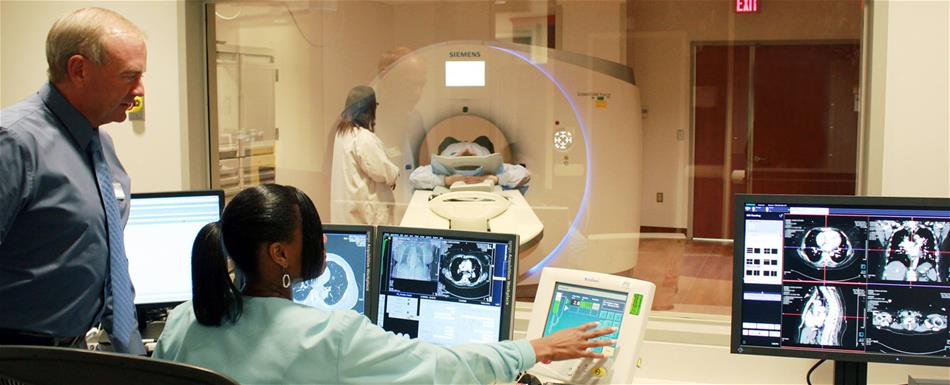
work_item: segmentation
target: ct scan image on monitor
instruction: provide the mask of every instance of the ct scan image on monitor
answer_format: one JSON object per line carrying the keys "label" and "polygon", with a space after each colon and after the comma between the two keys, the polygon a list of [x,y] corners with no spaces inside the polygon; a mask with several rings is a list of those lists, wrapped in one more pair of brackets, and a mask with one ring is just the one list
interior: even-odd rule
{"label": "ct scan image on monitor", "polygon": [[649,282],[626,277],[576,270],[557,268],[543,268],[526,336],[529,340],[547,336],[563,329],[576,327],[591,322],[598,322],[600,328],[615,327],[616,332],[597,338],[616,340],[613,345],[590,349],[606,356],[602,359],[577,359],[557,362],[537,363],[529,372],[544,383],[597,384],[619,384],[632,383],[636,367],[634,363],[639,359],[639,347],[646,330],[646,325],[655,292],[655,285]]}
{"label": "ct scan image on monitor", "polygon": [[292,288],[293,300],[297,303],[328,310],[352,310],[364,315],[373,313],[367,311],[367,292],[372,271],[375,267],[372,243],[374,231],[373,226],[323,224],[323,230],[325,238],[326,264],[324,272],[316,278],[294,284]]}
{"label": "ct scan image on monitor", "polygon": [[858,371],[866,371],[866,362],[882,362],[950,366],[950,330],[947,325],[950,314],[950,198],[922,198],[738,194],[736,198],[734,255],[732,352],[836,360],[836,366],[857,364]]}
{"label": "ct scan image on monitor", "polygon": [[510,338],[512,321],[518,240],[517,235],[398,227],[377,227],[377,237],[380,259],[380,272],[377,323],[386,330],[408,337],[443,345],[477,342],[494,342]]}
{"label": "ct scan image on monitor", "polygon": [[223,209],[224,196],[221,190],[204,191],[140,193],[131,194],[129,219],[124,230],[125,249],[129,264],[130,277],[135,289],[134,303],[140,307],[153,307],[170,306],[192,299],[191,257],[193,244],[200,229],[208,223],[218,221]]}

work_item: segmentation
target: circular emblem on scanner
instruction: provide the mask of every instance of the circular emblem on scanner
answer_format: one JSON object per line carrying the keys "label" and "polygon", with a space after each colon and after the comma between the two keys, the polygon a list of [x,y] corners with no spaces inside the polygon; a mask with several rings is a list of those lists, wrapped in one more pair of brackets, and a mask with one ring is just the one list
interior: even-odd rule
{"label": "circular emblem on scanner", "polygon": [[573,135],[569,130],[562,129],[554,133],[554,146],[557,150],[564,151],[570,148],[573,142]]}

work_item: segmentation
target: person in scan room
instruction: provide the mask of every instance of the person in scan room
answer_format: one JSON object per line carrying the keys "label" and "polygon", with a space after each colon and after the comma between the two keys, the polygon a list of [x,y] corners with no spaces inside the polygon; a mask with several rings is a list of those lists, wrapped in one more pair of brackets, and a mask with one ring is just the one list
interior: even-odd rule
{"label": "person in scan room", "polygon": [[377,102],[374,90],[367,86],[357,86],[350,90],[336,128],[336,133],[333,149],[331,180],[331,222],[342,224],[362,224],[385,225],[392,224],[394,204],[394,196],[393,192],[400,169],[389,160],[381,140],[375,135]]}
{"label": "person in scan room", "polygon": [[[194,297],[171,311],[153,357],[192,364],[218,371],[244,384],[331,384],[340,383],[381,384],[478,383],[511,382],[518,372],[526,370],[539,361],[603,356],[587,349],[608,345],[615,342],[594,339],[615,332],[613,328],[595,329],[596,322],[564,330],[539,339],[452,346],[440,346],[397,336],[384,330],[352,311],[328,311],[294,303],[291,299],[293,283],[318,277],[324,271],[325,259],[321,220],[312,202],[304,193],[290,186],[267,184],[246,189],[235,196],[225,208],[220,221],[206,224],[196,237],[192,254]],[[226,260],[230,257],[247,278],[243,291],[236,288],[228,276]]]}
{"label": "person in scan room", "polygon": [[[480,168],[472,170],[453,170],[449,171],[439,167],[434,168],[432,164],[418,167],[410,174],[409,181],[415,189],[432,189],[438,186],[448,187],[460,180],[467,184],[479,183],[485,180],[490,180],[495,184],[507,189],[517,189],[525,187],[530,180],[530,172],[522,165],[504,163],[498,170],[484,170]],[[439,146],[439,154],[444,157],[485,156],[492,154],[494,147],[487,137],[481,136],[470,142],[460,141],[451,137],[445,139]]]}

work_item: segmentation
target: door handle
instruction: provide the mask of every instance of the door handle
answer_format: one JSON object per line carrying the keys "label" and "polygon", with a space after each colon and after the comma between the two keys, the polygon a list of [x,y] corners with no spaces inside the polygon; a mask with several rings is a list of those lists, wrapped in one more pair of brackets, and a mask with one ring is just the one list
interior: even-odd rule
{"label": "door handle", "polygon": [[758,156],[759,155],[754,155],[753,158],[753,162],[759,162],[763,161],[767,159],[766,157]]}
{"label": "door handle", "polygon": [[746,176],[746,170],[732,170],[730,177],[732,183],[744,183]]}

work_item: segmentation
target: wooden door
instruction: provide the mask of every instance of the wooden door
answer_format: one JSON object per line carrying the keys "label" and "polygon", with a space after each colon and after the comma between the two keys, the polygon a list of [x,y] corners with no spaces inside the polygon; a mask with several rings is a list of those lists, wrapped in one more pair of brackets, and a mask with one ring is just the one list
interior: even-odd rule
{"label": "wooden door", "polygon": [[858,111],[856,107],[857,101],[860,53],[857,44],[811,45],[761,46],[755,48],[754,67],[754,120],[751,151],[747,185],[750,191],[758,193],[847,195],[855,192]]}
{"label": "wooden door", "polygon": [[694,135],[692,223],[691,230],[694,237],[731,238],[733,195],[741,192],[796,194],[853,194],[855,190],[857,135],[857,101],[860,52],[856,44],[789,45],[696,46],[694,52],[694,92],[693,109]]}

